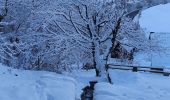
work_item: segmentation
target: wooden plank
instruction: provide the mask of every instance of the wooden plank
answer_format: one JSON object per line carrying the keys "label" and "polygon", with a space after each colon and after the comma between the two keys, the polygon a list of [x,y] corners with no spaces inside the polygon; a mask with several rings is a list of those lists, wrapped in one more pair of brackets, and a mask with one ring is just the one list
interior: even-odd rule
{"label": "wooden plank", "polygon": [[125,65],[113,64],[108,64],[108,66],[121,66],[130,67],[134,67],[147,68],[155,68],[155,69],[159,68],[163,68],[164,69],[163,67],[156,67],[152,66],[154,67],[146,66],[142,66],[130,65]]}
{"label": "wooden plank", "polygon": [[112,69],[125,70],[130,70],[134,72],[136,72],[141,71],[139,72],[143,71],[141,72],[147,72],[161,74],[165,76],[170,76],[170,72],[163,70],[166,68],[161,68],[151,67],[153,68],[149,67],[143,67],[133,66],[129,66],[125,65],[127,66],[121,65],[108,65],[108,68]]}
{"label": "wooden plank", "polygon": [[109,67],[110,69],[114,69],[125,70],[131,70],[133,69],[123,68],[119,68]]}
{"label": "wooden plank", "polygon": [[149,68],[152,70],[164,71],[164,68]]}

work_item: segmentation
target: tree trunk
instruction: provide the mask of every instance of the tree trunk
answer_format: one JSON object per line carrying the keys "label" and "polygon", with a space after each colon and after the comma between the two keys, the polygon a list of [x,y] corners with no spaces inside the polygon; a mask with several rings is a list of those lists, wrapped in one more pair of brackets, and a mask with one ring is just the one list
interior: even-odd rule
{"label": "tree trunk", "polygon": [[112,33],[111,45],[109,46],[111,46],[108,50],[105,56],[105,65],[104,65],[106,73],[107,78],[109,83],[112,83],[111,80],[108,70],[109,66],[108,67],[108,62],[110,54],[113,53],[113,52],[115,45],[117,35],[120,28],[121,21],[123,16],[119,18],[116,25],[112,31],[111,35]]}
{"label": "tree trunk", "polygon": [[95,45],[92,41],[92,49],[93,61],[93,65],[95,69],[96,75],[98,78],[99,74],[99,69],[97,67],[95,55],[96,51],[95,50]]}
{"label": "tree trunk", "polygon": [[96,63],[96,67],[99,71],[99,76],[105,77],[105,71],[106,73],[104,61],[100,53],[100,44],[97,40],[95,43],[95,57]]}

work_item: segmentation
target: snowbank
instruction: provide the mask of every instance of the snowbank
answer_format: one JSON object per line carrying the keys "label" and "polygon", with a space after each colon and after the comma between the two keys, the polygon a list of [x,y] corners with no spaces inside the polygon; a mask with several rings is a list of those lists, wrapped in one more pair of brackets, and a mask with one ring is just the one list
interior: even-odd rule
{"label": "snowbank", "polygon": [[153,32],[170,32],[170,12],[169,14],[170,10],[170,3],[168,4],[160,5],[153,7],[150,8],[143,11],[141,15],[141,17],[139,21],[142,28],[146,28],[148,31]]}
{"label": "snowbank", "polygon": [[60,75],[53,73],[43,71],[39,72],[35,71],[29,71],[17,70],[2,66],[1,64],[0,66],[0,100],[75,100],[75,94],[76,96],[75,89],[75,80],[71,78],[66,76]]}
{"label": "snowbank", "polygon": [[96,84],[95,88],[94,99],[95,100],[134,100],[168,100],[170,97],[170,85],[169,87],[170,81],[170,77],[167,77],[155,74],[145,73],[134,73],[126,71],[114,70],[109,70],[113,83],[113,85],[105,82]]}

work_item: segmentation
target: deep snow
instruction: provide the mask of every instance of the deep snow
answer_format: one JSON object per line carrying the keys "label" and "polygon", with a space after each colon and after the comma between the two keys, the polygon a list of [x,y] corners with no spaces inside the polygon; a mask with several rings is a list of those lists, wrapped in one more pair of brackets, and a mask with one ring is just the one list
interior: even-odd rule
{"label": "deep snow", "polygon": [[169,87],[170,81],[170,77],[167,77],[160,75],[148,73],[133,73],[129,71],[111,70],[109,70],[109,71],[113,84],[111,84],[104,82],[97,83],[95,87],[94,100],[169,100],[170,96],[170,85]]}
{"label": "deep snow", "polygon": [[57,74],[49,72],[41,71],[26,71],[13,69],[5,66],[0,65],[0,100],[75,100],[76,91],[75,84],[76,86],[76,82],[74,79],[67,76]]}
{"label": "deep snow", "polygon": [[83,91],[81,89],[88,85],[89,85],[89,81],[98,81],[97,85],[95,86],[94,99],[95,100],[125,100],[129,97],[129,100],[168,100],[170,97],[170,86],[169,88],[170,81],[170,77],[167,77],[160,75],[148,73],[133,73],[129,71],[111,70],[109,70],[110,75],[112,79],[113,85],[108,83],[106,79],[103,79],[99,77],[95,77],[95,71],[93,70],[87,70],[89,71],[83,70],[74,71],[71,73],[64,73],[61,75],[55,73],[42,71],[29,71],[14,69],[4,66],[0,65],[0,100],[81,100],[80,96]]}

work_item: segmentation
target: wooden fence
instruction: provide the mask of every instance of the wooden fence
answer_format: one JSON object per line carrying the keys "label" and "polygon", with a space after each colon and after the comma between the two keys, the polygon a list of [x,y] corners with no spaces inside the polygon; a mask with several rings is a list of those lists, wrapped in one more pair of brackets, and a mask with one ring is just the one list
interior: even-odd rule
{"label": "wooden fence", "polygon": [[152,73],[161,74],[165,76],[170,76],[170,68],[160,67],[154,67],[144,66],[140,66],[126,65],[119,65],[113,64],[109,64],[107,65],[108,69],[112,69],[125,70],[131,70],[133,72],[148,72]]}

